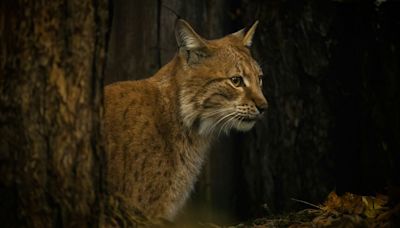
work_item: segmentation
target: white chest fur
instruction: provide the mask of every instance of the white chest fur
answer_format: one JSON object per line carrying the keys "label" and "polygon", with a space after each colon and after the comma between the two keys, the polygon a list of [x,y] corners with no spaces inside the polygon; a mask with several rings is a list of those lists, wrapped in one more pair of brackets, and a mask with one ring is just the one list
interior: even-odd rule
{"label": "white chest fur", "polygon": [[186,141],[183,146],[183,150],[179,152],[177,159],[177,169],[172,181],[171,190],[171,206],[167,214],[168,219],[173,219],[176,215],[180,208],[182,208],[184,204],[188,198],[192,190],[203,165],[206,155],[207,157],[210,142],[203,141],[196,143],[198,145],[189,145]]}

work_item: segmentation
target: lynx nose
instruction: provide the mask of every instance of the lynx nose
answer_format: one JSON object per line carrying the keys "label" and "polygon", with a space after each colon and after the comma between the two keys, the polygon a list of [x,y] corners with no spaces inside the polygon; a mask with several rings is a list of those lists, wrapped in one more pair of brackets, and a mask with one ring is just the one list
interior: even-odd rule
{"label": "lynx nose", "polygon": [[256,106],[258,110],[261,114],[265,112],[264,111],[268,108],[268,104],[269,103],[265,102],[264,103],[256,105]]}
{"label": "lynx nose", "polygon": [[266,109],[268,108],[268,104],[267,100],[263,97],[261,98],[260,98],[257,100],[255,100],[255,104],[257,109],[260,113],[261,114],[263,114]]}

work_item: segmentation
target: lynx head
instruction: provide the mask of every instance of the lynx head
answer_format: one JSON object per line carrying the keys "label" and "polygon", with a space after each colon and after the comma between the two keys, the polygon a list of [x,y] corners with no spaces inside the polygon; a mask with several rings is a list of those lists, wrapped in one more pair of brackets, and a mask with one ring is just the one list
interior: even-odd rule
{"label": "lynx head", "polygon": [[243,131],[250,130],[261,116],[267,107],[267,101],[262,92],[262,72],[260,67],[251,56],[249,48],[258,22],[253,25],[246,33],[244,29],[215,40],[207,40],[199,36],[185,20],[178,20],[175,31],[177,41],[179,46],[178,61],[182,70],[178,76],[180,111],[185,125],[198,130],[198,134],[207,135],[223,132],[227,133],[232,129]]}

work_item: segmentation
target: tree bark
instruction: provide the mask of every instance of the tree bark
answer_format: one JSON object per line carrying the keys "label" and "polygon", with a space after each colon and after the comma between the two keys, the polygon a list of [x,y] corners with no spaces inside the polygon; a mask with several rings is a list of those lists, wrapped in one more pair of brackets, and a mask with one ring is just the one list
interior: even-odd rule
{"label": "tree bark", "polygon": [[105,84],[109,84],[116,81],[147,78],[156,72],[160,68],[158,39],[159,11],[159,1],[155,0],[144,1],[136,0],[117,0],[113,2],[112,22],[109,46],[108,59],[106,66],[106,71]]}
{"label": "tree bark", "polygon": [[105,45],[107,25],[107,2],[102,0],[84,1],[42,1],[7,0],[0,3],[0,56],[1,60],[0,91],[0,200],[1,204],[0,219],[5,227],[27,226],[38,227],[57,227],[61,226],[76,227],[98,226],[101,210],[101,201],[103,188],[102,177],[103,154],[100,136],[102,101],[102,73],[105,60]]}

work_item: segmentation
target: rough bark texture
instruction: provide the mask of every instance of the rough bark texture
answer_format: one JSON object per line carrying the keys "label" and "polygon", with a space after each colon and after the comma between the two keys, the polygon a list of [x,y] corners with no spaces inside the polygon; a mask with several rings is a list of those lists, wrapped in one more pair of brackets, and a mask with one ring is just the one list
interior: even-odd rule
{"label": "rough bark texture", "polygon": [[104,52],[107,10],[106,1],[97,0],[89,1],[10,1],[0,2],[0,69],[0,111],[0,219],[3,227],[31,226],[36,227],[73,227],[98,226],[100,211],[100,201],[102,188],[101,179],[101,148],[100,137],[102,94],[102,74],[105,57]]}
{"label": "rough bark texture", "polygon": [[154,0],[144,1],[135,0],[131,1],[123,0],[117,0],[112,2],[112,21],[107,65],[106,68],[106,75],[111,75],[105,78],[105,85],[112,82],[130,79],[140,79],[148,77],[156,72],[160,68],[158,42],[159,38],[157,29],[159,24],[158,1]]}

